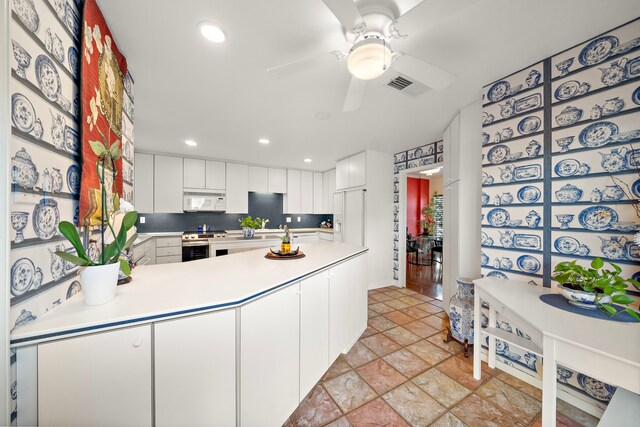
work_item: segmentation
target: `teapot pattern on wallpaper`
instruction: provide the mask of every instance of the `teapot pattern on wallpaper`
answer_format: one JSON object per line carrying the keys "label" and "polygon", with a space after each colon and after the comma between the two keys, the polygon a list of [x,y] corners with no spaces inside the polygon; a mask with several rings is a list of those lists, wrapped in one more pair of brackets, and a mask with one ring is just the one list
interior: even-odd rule
{"label": "teapot pattern on wallpaper", "polygon": [[[640,180],[636,171],[640,160],[640,19],[604,34],[524,70],[486,86],[482,120],[483,126],[479,143],[483,145],[481,262],[483,275],[529,282],[533,284],[551,286],[550,277],[555,264],[573,259],[585,267],[597,256],[620,265],[626,277],[640,277],[640,248],[633,240],[633,235],[640,227],[631,200],[640,197]],[[559,381],[571,392],[589,396],[597,406],[609,400],[614,388],[562,366],[558,371]],[[499,360],[517,369],[537,375],[541,363],[535,356],[507,343],[498,345]],[[517,116],[510,115],[517,101],[543,91],[543,87],[551,92],[551,103]],[[526,89],[522,80],[527,70],[551,69],[551,76],[541,76],[542,87]],[[499,317],[500,327],[507,331],[519,328],[523,335],[535,336],[535,332],[516,324],[502,327],[511,321]],[[534,139],[543,145],[537,154],[526,144]],[[543,125],[546,118],[553,128],[535,127],[536,120],[528,117],[537,117]],[[552,186],[547,198],[542,192],[546,184]],[[535,132],[524,136],[519,129]],[[543,217],[551,218],[549,224],[542,221]],[[511,88],[521,84],[521,88],[512,92]],[[640,297],[640,289],[631,291]]]}

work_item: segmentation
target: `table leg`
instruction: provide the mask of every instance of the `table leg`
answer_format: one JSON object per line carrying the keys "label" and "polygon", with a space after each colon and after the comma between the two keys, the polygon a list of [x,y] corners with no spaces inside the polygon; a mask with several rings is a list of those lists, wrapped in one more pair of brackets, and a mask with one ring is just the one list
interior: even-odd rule
{"label": "table leg", "polygon": [[473,360],[473,364],[474,380],[481,380],[481,309],[481,303],[480,292],[476,287],[475,291],[474,306],[474,339]]}
{"label": "table leg", "polygon": [[[488,366],[493,369],[494,369],[496,365],[496,339],[493,335],[489,335],[488,352]],[[489,327],[496,327],[496,311],[492,303],[489,308]]]}
{"label": "table leg", "polygon": [[555,339],[543,335],[543,367],[542,390],[543,394],[542,401],[542,427],[556,427],[556,402],[557,394],[556,379],[557,365],[555,357]]}

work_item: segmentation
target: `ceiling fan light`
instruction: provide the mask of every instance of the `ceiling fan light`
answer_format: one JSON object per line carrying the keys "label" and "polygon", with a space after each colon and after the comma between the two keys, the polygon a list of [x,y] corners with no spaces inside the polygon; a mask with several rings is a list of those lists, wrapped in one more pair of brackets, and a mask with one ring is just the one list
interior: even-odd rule
{"label": "ceiling fan light", "polygon": [[365,80],[370,80],[378,77],[384,73],[391,64],[392,58],[392,54],[390,48],[383,40],[375,38],[370,38],[361,41],[355,44],[350,51],[347,63],[349,72],[358,79]]}

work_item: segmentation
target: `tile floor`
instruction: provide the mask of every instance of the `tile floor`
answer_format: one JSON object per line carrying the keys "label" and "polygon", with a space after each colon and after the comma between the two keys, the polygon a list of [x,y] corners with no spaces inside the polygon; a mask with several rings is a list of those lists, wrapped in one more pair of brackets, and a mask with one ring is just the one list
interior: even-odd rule
{"label": "tile floor", "polygon": [[[441,308],[442,302],[408,289],[388,287],[369,291],[369,325],[361,338],[346,355],[340,356],[285,423],[285,427],[296,426],[439,426],[541,426],[541,391],[502,371],[489,369],[483,362],[483,380],[479,383],[472,378],[472,358],[464,358],[462,346],[455,342],[443,343],[448,320]],[[557,426],[596,426],[598,419],[558,400]]]}

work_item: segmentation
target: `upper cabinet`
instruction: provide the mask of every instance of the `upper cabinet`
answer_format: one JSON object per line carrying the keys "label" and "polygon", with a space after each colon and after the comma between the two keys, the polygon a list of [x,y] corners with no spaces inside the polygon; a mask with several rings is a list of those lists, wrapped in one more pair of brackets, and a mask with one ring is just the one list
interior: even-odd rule
{"label": "upper cabinet", "polygon": [[150,154],[135,153],[135,166],[134,170],[135,174],[134,185],[134,205],[137,211],[141,213],[152,213],[154,210],[154,156]]}
{"label": "upper cabinet", "polygon": [[256,192],[281,193],[287,193],[287,177],[285,169],[281,169],[253,166],[249,166],[249,191]]}
{"label": "upper cabinet", "polygon": [[267,191],[271,193],[283,193],[283,194],[287,192],[287,174],[285,169],[268,168],[268,176]]}
{"label": "upper cabinet", "polygon": [[444,180],[443,185],[446,186],[460,180],[460,116],[456,115],[450,125],[445,131],[443,135],[443,142],[444,152],[448,154],[444,158]]}
{"label": "upper cabinet", "polygon": [[249,166],[249,191],[256,192],[268,192],[268,168],[264,167],[253,166]]}
{"label": "upper cabinet", "polygon": [[183,187],[186,189],[198,189],[217,190],[224,191],[226,187],[225,167],[225,163],[223,162],[184,158],[183,161]]}
{"label": "upper cabinet", "polygon": [[305,214],[310,214],[314,213],[314,205],[313,207],[314,197],[313,172],[309,171],[301,171],[300,198],[300,213]]}
{"label": "upper cabinet", "polygon": [[179,213],[183,212],[183,159],[179,157],[154,155],[154,171],[153,175],[154,187],[154,212],[159,213]]}
{"label": "upper cabinet", "polygon": [[211,190],[226,190],[226,163],[219,161],[214,161],[206,160],[206,183],[205,188]]}
{"label": "upper cabinet", "polygon": [[332,169],[323,173],[323,186],[322,190],[323,192],[323,213],[333,214],[333,207],[333,196],[336,191],[336,169]]}
{"label": "upper cabinet", "polygon": [[343,190],[366,185],[366,152],[362,152],[348,158],[338,161],[336,165],[336,190]]}
{"label": "upper cabinet", "polygon": [[323,173],[319,172],[313,172],[313,214],[321,214],[325,213],[323,183]]}
{"label": "upper cabinet", "polygon": [[284,205],[284,213],[300,213],[301,207],[301,171],[297,170],[287,170],[287,191],[283,201]]}
{"label": "upper cabinet", "polygon": [[249,172],[249,168],[247,164],[227,163],[226,168],[226,213],[233,213],[244,214],[248,213]]}

